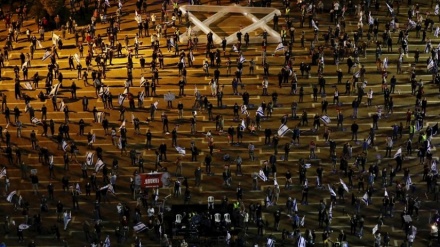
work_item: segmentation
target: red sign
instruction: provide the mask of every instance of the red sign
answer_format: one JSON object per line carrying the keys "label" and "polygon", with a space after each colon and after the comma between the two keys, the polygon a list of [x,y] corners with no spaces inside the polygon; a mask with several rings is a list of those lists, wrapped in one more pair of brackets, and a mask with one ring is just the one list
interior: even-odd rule
{"label": "red sign", "polygon": [[164,186],[169,184],[168,180],[169,178],[169,174],[167,173],[141,173],[140,175],[141,183],[141,187],[144,188],[154,188],[158,187],[160,188]]}

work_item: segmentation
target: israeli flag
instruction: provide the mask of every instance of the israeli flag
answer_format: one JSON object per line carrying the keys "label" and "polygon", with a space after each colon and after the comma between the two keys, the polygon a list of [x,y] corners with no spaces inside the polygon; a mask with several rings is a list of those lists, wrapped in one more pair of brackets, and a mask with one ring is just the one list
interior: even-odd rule
{"label": "israeli flag", "polygon": [[52,32],[52,41],[53,45],[57,45],[57,43],[60,38],[59,36]]}
{"label": "israeli flag", "polygon": [[145,231],[147,228],[145,224],[141,222],[137,223],[137,224],[133,226],[133,230],[137,233],[139,233]]}
{"label": "israeli flag", "polygon": [[258,174],[258,177],[265,182],[268,180],[268,179],[264,173],[263,170],[260,170]]}
{"label": "israeli flag", "polygon": [[430,61],[427,66],[427,71],[430,71],[428,72],[433,71],[431,70],[435,67],[434,60],[432,59],[430,59]]}
{"label": "israeli flag", "polygon": [[153,102],[153,105],[156,111],[158,108],[158,104],[159,104],[157,100],[154,104]]}
{"label": "israeli flag", "polygon": [[42,58],[42,61],[44,61],[51,56],[51,52],[50,51],[46,51]]}
{"label": "israeli flag", "polygon": [[437,167],[437,162],[438,161],[434,160],[433,159],[431,167],[431,171],[435,176],[438,172]]}
{"label": "israeli flag", "polygon": [[123,103],[126,97],[124,94],[119,94],[118,100],[119,106],[123,105]]}
{"label": "israeli flag", "polygon": [[388,197],[389,196],[387,190],[385,189],[384,193],[384,197]]}
{"label": "israeli flag", "polygon": [[7,197],[6,200],[11,203],[14,196],[15,195],[17,194],[17,191],[13,190],[15,191],[10,192]]}
{"label": "israeli flag", "polygon": [[282,124],[281,125],[279,128],[277,132],[278,136],[282,137],[290,131],[290,130],[286,125]]}
{"label": "israeli flag", "polygon": [[438,37],[440,32],[440,27],[437,26],[435,30],[434,35],[436,37]]}
{"label": "israeli flag", "polygon": [[241,122],[241,125],[240,126],[242,131],[244,131],[246,128],[246,124],[244,118]]}
{"label": "israeli flag", "polygon": [[415,29],[417,25],[416,22],[410,19],[408,19],[408,29]]}
{"label": "israeli flag", "polygon": [[360,76],[360,70],[359,70],[357,71],[352,75],[356,78],[359,78]]}
{"label": "israeli flag", "polygon": [[65,152],[67,150],[68,146],[67,142],[64,140],[62,142],[62,148]]}
{"label": "israeli flag", "polygon": [[394,11],[392,7],[387,3],[386,4],[391,15],[393,15]]}
{"label": "israeli flag", "polygon": [[372,230],[372,234],[374,235],[378,230],[379,226],[378,228],[378,224],[376,224]]}
{"label": "israeli flag", "polygon": [[43,49],[43,47],[40,41],[38,39],[37,42],[37,46],[41,49]]}
{"label": "israeli flag", "polygon": [[28,81],[24,83],[24,87],[28,90],[32,90],[33,89],[32,86],[31,82]]}
{"label": "israeli flag", "polygon": [[258,108],[256,112],[256,114],[262,117],[264,116],[264,112],[262,107],[261,106],[259,107]]}
{"label": "israeli flag", "polygon": [[235,45],[234,46],[233,44],[232,49],[234,52],[239,52],[237,46]]}
{"label": "israeli flag", "polygon": [[306,247],[306,241],[304,237],[302,236],[300,236],[298,242],[298,246],[296,247]]}
{"label": "israeli flag", "polygon": [[111,7],[110,6],[109,0],[105,0],[105,4],[107,7]]}
{"label": "israeli flag", "polygon": [[329,117],[325,115],[320,117],[321,121],[322,121],[326,124],[330,124],[331,121]]}
{"label": "israeli flag", "polygon": [[0,179],[6,176],[7,174],[6,168],[4,166],[0,172]]}
{"label": "israeli flag", "polygon": [[32,117],[31,122],[35,125],[41,124],[41,122],[38,118],[34,117]]}
{"label": "israeli flag", "polygon": [[94,157],[94,153],[92,152],[87,152],[86,157],[86,163],[89,167],[90,166],[93,164]]}
{"label": "israeli flag", "polygon": [[401,156],[402,152],[402,148],[399,148],[396,152],[394,156],[394,158],[396,158],[400,156]]}
{"label": "israeli flag", "polygon": [[104,164],[102,160],[100,159],[98,159],[95,165],[95,171],[98,172],[104,167]]}
{"label": "israeli flag", "polygon": [[304,227],[305,223],[305,215],[304,215],[301,220],[300,222],[300,226],[303,227]]}
{"label": "israeli flag", "polygon": [[342,179],[340,179],[340,182],[346,192],[349,193],[349,189],[347,185],[344,183]]}
{"label": "israeli flag", "polygon": [[335,192],[328,183],[328,190],[329,188],[330,195],[336,197],[336,193]]}
{"label": "israeli flag", "polygon": [[81,190],[80,185],[81,184],[77,183],[76,184],[75,190],[80,194],[81,194]]}
{"label": "israeli flag", "polygon": [[121,124],[119,128],[119,130],[120,132],[122,128],[125,128],[126,124],[126,123],[125,119]]}
{"label": "israeli flag", "polygon": [[59,108],[60,112],[63,112],[65,107],[65,105],[64,101],[61,101],[60,104]]}
{"label": "israeli flag", "polygon": [[370,145],[371,143],[371,136],[369,135],[366,139],[367,144]]}
{"label": "israeli flag", "polygon": [[319,31],[319,29],[316,24],[314,20],[312,18],[311,23],[313,28]]}
{"label": "israeli flag", "polygon": [[439,4],[436,4],[434,12],[434,15],[439,15],[440,9],[440,8]]}
{"label": "israeli flag", "polygon": [[182,147],[176,146],[175,148],[178,153],[182,155],[185,155],[186,153],[186,151],[184,147]]}
{"label": "israeli flag", "polygon": [[410,176],[409,175],[406,181],[406,185],[405,185],[407,192],[409,190],[411,185],[412,185],[412,181]]}
{"label": "israeli flag", "polygon": [[241,54],[239,61],[241,62],[239,63],[244,63],[246,60],[244,56],[242,55]]}
{"label": "israeli flag", "polygon": [[370,14],[369,16],[369,25],[373,25],[374,23],[374,19]]}
{"label": "israeli flag", "polygon": [[95,143],[96,139],[96,137],[95,132],[93,135],[92,133],[92,138],[90,142],[88,143],[91,144]]}
{"label": "israeli flag", "polygon": [[104,243],[104,247],[110,247],[111,246],[110,239],[109,235],[107,235],[107,236]]}
{"label": "israeli flag", "polygon": [[277,46],[274,53],[276,53],[278,51],[284,50],[284,46],[282,42],[280,42]]}
{"label": "israeli flag", "polygon": [[298,209],[297,202],[296,198],[295,198],[292,205],[292,208],[294,212],[298,212]]}
{"label": "israeli flag", "polygon": [[247,109],[246,105],[242,105],[241,108],[241,113],[247,115]]}
{"label": "israeli flag", "polygon": [[368,203],[369,196],[368,198],[368,193],[366,192],[362,198],[362,200],[368,207],[369,201]]}
{"label": "israeli flag", "polygon": [[388,57],[384,58],[383,63],[383,68],[386,70],[388,67],[388,58],[386,58]]}
{"label": "israeli flag", "polygon": [[58,92],[61,85],[62,84],[58,83],[54,86],[53,87],[49,94],[49,97],[53,97],[57,95]]}
{"label": "israeli flag", "polygon": [[171,47],[175,47],[175,45],[174,38],[170,38],[170,43]]}
{"label": "israeli flag", "polygon": [[118,149],[122,149],[122,141],[121,137],[119,137],[117,145],[118,145]]}
{"label": "israeli flag", "polygon": [[145,94],[145,93],[146,92],[142,91],[139,96],[139,100],[142,102],[144,102]]}

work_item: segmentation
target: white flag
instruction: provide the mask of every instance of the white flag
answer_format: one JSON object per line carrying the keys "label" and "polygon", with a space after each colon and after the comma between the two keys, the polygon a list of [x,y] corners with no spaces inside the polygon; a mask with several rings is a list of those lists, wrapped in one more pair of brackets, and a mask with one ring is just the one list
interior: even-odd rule
{"label": "white flag", "polygon": [[13,192],[10,192],[6,199],[7,201],[11,203],[14,196],[14,194],[15,196],[17,192],[15,191],[11,191]]}
{"label": "white flag", "polygon": [[126,123],[125,119],[120,126],[119,129],[120,132],[122,128],[125,128],[126,124]]}
{"label": "white flag", "polygon": [[58,92],[61,85],[62,84],[58,83],[54,86],[53,87],[51,91],[50,90],[49,97],[51,97],[56,96]]}
{"label": "white flag", "polygon": [[385,189],[384,193],[384,197],[388,197],[389,196],[387,190]]}
{"label": "white flag", "polygon": [[40,49],[43,49],[43,47],[40,41],[38,40],[37,39],[37,44]]}
{"label": "white flag", "polygon": [[79,65],[80,63],[80,58],[78,54],[76,52],[74,55],[74,58]]}
{"label": "white flag", "polygon": [[412,181],[410,176],[409,175],[406,181],[406,190],[409,190],[411,185],[412,185]]}
{"label": "white flag", "polygon": [[436,4],[434,12],[434,15],[439,15],[440,9],[439,4]]}
{"label": "white flag", "polygon": [[342,179],[340,179],[340,182],[346,192],[349,193],[349,189],[345,183],[344,183]]}
{"label": "white flag", "polygon": [[394,158],[396,158],[400,156],[401,156],[402,152],[402,148],[399,148],[396,152],[394,156]]}
{"label": "white flag", "polygon": [[369,25],[373,25],[374,23],[374,19],[370,14],[369,16]]}
{"label": "white flag", "polygon": [[332,196],[336,197],[336,193],[335,192],[328,183],[328,188],[331,195]]}
{"label": "white flag", "polygon": [[52,33],[52,41],[53,45],[57,45],[58,41],[60,38],[59,36],[54,33]]}
{"label": "white flag", "polygon": [[242,105],[241,108],[241,113],[245,115],[247,115],[247,109],[246,105]]}
{"label": "white flag", "polygon": [[176,146],[175,148],[178,153],[182,155],[185,155],[186,153],[186,151],[184,147],[182,147]]}
{"label": "white flag", "polygon": [[118,100],[119,106],[123,105],[123,103],[126,97],[126,95],[122,94],[120,94],[118,98]]}
{"label": "white flag", "polygon": [[304,215],[301,220],[300,222],[300,226],[304,227],[305,223],[305,215]]}
{"label": "white flag", "polygon": [[105,113],[103,112],[97,112],[96,115],[97,113],[97,117],[98,123],[102,123],[102,122],[104,118]]}
{"label": "white flag", "polygon": [[319,29],[316,24],[314,20],[312,19],[311,23],[313,28],[319,31]]}
{"label": "white flag", "polygon": [[378,225],[376,224],[372,230],[372,234],[374,235],[378,230]]}
{"label": "white flag", "polygon": [[233,44],[232,49],[234,52],[239,52],[237,46],[235,45],[234,46]]}

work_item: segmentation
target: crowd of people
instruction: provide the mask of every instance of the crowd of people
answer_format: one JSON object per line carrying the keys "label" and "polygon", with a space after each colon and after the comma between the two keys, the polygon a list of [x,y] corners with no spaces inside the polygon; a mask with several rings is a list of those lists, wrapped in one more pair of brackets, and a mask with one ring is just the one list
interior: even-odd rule
{"label": "crowd of people", "polygon": [[[245,246],[249,225],[257,227],[255,242],[267,238],[267,246],[274,244],[275,237],[264,233],[263,229],[280,231],[280,223],[293,226],[291,231],[283,228],[279,243],[301,247],[318,245],[317,232],[322,232],[322,246],[348,246],[352,237],[363,238],[366,218],[378,217],[372,233],[375,246],[390,246],[392,234],[382,229],[386,217],[392,218],[399,210],[403,232],[399,234],[401,247],[425,244],[416,227],[422,202],[438,201],[440,192],[433,139],[438,131],[438,124],[428,125],[426,118],[439,112],[427,109],[440,82],[438,48],[434,43],[440,31],[432,18],[439,14],[439,7],[403,1],[387,2],[306,1],[275,3],[270,1],[235,3],[255,7],[280,7],[281,15],[274,14],[272,28],[279,33],[281,44],[269,44],[267,29],[261,33],[261,46],[250,43],[251,33],[241,33],[242,26],[237,27],[236,42],[228,44],[225,38],[217,45],[210,31],[205,38],[192,30],[198,25],[190,22],[190,14],[178,8],[185,3],[162,1],[159,17],[156,6],[144,0],[137,0],[134,9],[127,2],[70,0],[71,17],[54,16],[54,26],[44,17],[36,25],[24,26],[28,18],[28,5],[22,4],[13,12],[0,12],[5,24],[5,46],[0,54],[0,73],[2,81],[14,83],[14,95],[2,92],[2,112],[5,117],[0,133],[6,160],[0,174],[4,181],[5,198],[21,213],[22,220],[7,214],[5,218],[5,234],[15,232],[21,245],[28,227],[43,235],[44,231],[42,216],[55,208],[58,220],[49,230],[67,247],[69,245],[58,224],[67,232],[73,215],[80,213],[80,200],[95,191],[96,199],[91,205],[93,222],[84,219],[82,226],[86,242],[92,246],[108,246],[114,237],[119,245],[131,242],[130,232],[135,231],[134,246],[144,246],[146,237],[166,246],[177,243],[167,236],[176,234],[173,229],[197,220],[202,228],[216,229],[216,234],[224,234],[227,246]],[[208,201],[207,213],[183,214],[181,221],[170,224],[164,220],[165,202],[159,188],[142,188],[138,175],[148,170],[174,173],[167,186],[172,188],[174,197],[184,196],[183,203],[189,204],[194,189],[188,180],[194,179],[196,188],[210,180],[213,162],[225,163],[222,178],[225,189],[232,187],[233,165],[237,177],[246,176],[241,169],[246,155],[227,154],[217,158],[214,151],[224,148],[248,152],[250,162],[267,159],[251,176],[251,190],[263,189],[262,203],[247,203],[242,182],[237,183],[235,200],[231,206],[226,195],[221,200],[221,214],[233,217],[221,219],[213,201]],[[101,207],[122,189],[118,182],[123,156],[128,156],[132,166],[137,166],[129,184],[135,207],[131,210],[128,202],[118,203],[118,226],[112,235],[104,238]],[[189,124],[191,137],[203,131],[199,123],[206,112],[206,122],[215,122],[215,128],[206,132],[202,142],[190,141],[191,162],[197,162],[204,142],[209,147],[190,176],[183,168],[186,161],[180,155],[172,162],[163,137],[171,133],[171,146],[181,153],[179,126]],[[47,193],[41,191],[40,175],[23,153],[37,153],[42,167],[47,167],[50,180],[60,180],[63,192],[71,195],[72,207],[67,207],[52,182],[46,185]],[[257,74],[260,65],[264,80],[256,82],[271,102],[255,102],[244,77]],[[143,149],[154,152],[153,159],[139,154],[127,136],[128,112],[137,137],[145,135]],[[340,204],[347,205],[349,232],[332,227],[333,209]],[[306,220],[314,216],[297,207],[309,208],[309,190],[330,200],[318,199],[317,225]],[[430,214],[429,245],[439,242],[437,226],[440,221],[439,212]],[[19,169],[22,179],[31,181],[33,195],[20,192],[19,182],[10,176],[12,169]],[[108,136],[121,155],[113,158],[96,141]],[[223,101],[229,97],[240,97],[230,110],[233,120],[215,112],[224,109]],[[140,126],[161,124],[164,135],[155,138],[150,129],[143,134]],[[193,73],[206,76],[209,80],[207,93],[193,80]],[[395,114],[395,103],[401,94],[410,99],[403,104],[407,112]],[[72,178],[70,164],[79,164],[83,183]],[[89,107],[90,98],[85,92],[89,86],[102,105]],[[282,162],[297,163],[298,173],[289,167],[284,174],[277,172]],[[310,60],[298,60],[294,47],[306,48]],[[374,197],[382,198],[380,212],[368,212]],[[173,86],[165,85],[162,76],[175,68]],[[307,93],[311,95],[314,106],[320,100],[321,112],[308,109]],[[267,157],[256,157],[257,150],[269,144],[272,149]],[[103,126],[104,135],[85,131],[89,125]],[[314,136],[323,135],[324,141],[315,138],[303,147],[300,139],[308,139],[306,132]],[[412,179],[420,174],[427,190],[417,188]],[[42,59],[47,69],[37,69],[38,49],[43,49]],[[264,134],[264,143],[245,142],[251,136]],[[84,18],[93,9],[90,22],[84,27],[78,26],[77,21]],[[164,88],[165,109],[160,109],[158,87]],[[258,59],[245,60],[254,45],[259,51]],[[31,126],[29,149],[23,137],[25,126]],[[41,138],[48,138],[57,146],[56,150],[42,145]],[[58,157],[62,159],[64,175],[55,174]],[[228,137],[225,143],[214,143],[215,132]],[[374,67],[371,71],[365,65],[374,48]],[[166,111],[172,111],[177,97],[177,119],[173,121]],[[397,121],[385,135],[381,122]],[[305,150],[308,155],[291,161],[292,153]],[[281,126],[272,126],[276,113],[282,113]],[[244,229],[244,233],[232,238],[231,227]],[[274,225],[268,224],[264,212],[273,212]],[[409,167],[415,154],[422,169]],[[343,131],[351,132],[352,140],[339,140]],[[329,148],[328,156],[317,152],[319,145]],[[222,78],[230,78],[231,92],[222,83]],[[407,15],[399,13],[401,4],[409,6]],[[22,101],[25,106],[24,110],[9,107]],[[74,111],[74,102],[81,101],[82,111]],[[55,112],[63,112],[64,119],[54,120]],[[187,246],[191,239],[178,240],[179,246]],[[349,104],[350,116],[344,116],[343,106]],[[353,102],[343,102],[342,96],[353,96]],[[319,158],[323,162],[310,170],[311,164]],[[364,125],[369,125],[367,136],[360,133]],[[286,93],[276,92],[274,80]],[[194,104],[184,101],[186,96],[194,97]],[[110,122],[115,112],[119,118],[116,124]],[[204,55],[205,60],[195,63],[195,57]],[[71,125],[78,130],[77,136],[71,135]],[[402,78],[403,72],[409,72],[409,82]],[[194,84],[193,96],[185,88]],[[420,51],[417,47],[420,40],[426,47]],[[123,82],[112,85],[112,76]],[[425,53],[427,57],[426,64],[419,60]],[[345,200],[351,193],[351,208]],[[199,1],[189,1],[188,5],[200,5]],[[364,116],[364,108],[375,113]],[[74,40],[74,49],[67,44],[70,39]],[[31,204],[39,204],[39,210],[32,209]],[[22,120],[24,114],[29,114],[29,121]],[[136,117],[137,111],[149,117]],[[29,246],[36,246],[35,240],[30,239]],[[38,92],[36,101],[30,91]],[[344,62],[347,67],[346,74],[341,67]],[[153,96],[149,106],[143,103]],[[125,26],[126,15],[132,20]],[[288,104],[287,110],[282,107],[280,102]],[[301,200],[292,194],[296,189]],[[341,179],[329,178],[336,173]],[[317,80],[308,85],[313,75]],[[63,90],[71,96],[59,95]],[[47,109],[48,100],[54,109]],[[18,54],[18,61],[10,58]],[[315,185],[309,177],[316,177]],[[296,29],[301,30],[296,40]],[[291,130],[286,126],[295,123]],[[371,158],[372,149],[377,155]],[[389,67],[396,67],[395,74]],[[277,150],[282,147],[281,157]],[[337,110],[335,115],[329,108]]]}

